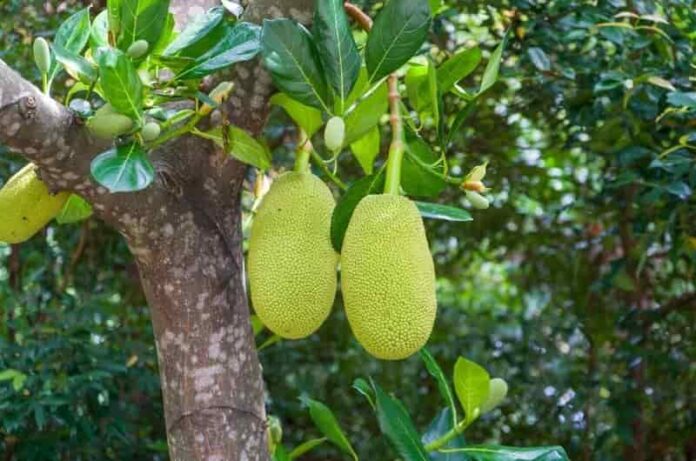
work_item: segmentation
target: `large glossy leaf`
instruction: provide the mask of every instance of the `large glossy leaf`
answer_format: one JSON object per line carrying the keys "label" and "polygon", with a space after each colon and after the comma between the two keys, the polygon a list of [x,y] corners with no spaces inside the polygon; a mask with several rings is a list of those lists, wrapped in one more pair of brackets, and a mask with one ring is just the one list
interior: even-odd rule
{"label": "large glossy leaf", "polygon": [[379,121],[388,109],[388,89],[386,84],[382,84],[374,91],[365,98],[357,102],[357,106],[345,118],[346,131],[345,144],[351,144],[364,136],[379,124]]}
{"label": "large glossy leaf", "polygon": [[272,75],[274,83],[279,89],[300,102],[330,112],[331,102],[330,94],[311,35],[304,27],[288,19],[265,20],[261,37],[261,45],[265,66]]}
{"label": "large glossy leaf", "polygon": [[499,45],[495,49],[491,55],[483,75],[479,94],[483,93],[497,82],[503,52],[505,48],[507,40],[507,33]]}
{"label": "large glossy leaf", "polygon": [[484,368],[477,364],[460,356],[455,364],[453,380],[456,394],[465,412],[466,420],[471,421],[477,418],[480,414],[481,408],[488,399],[490,388],[490,378],[488,373]]}
{"label": "large glossy leaf", "polygon": [[[452,429],[452,410],[448,407],[442,409],[431,422],[426,430],[423,434],[421,440],[425,446],[430,443],[440,438]],[[430,461],[469,461],[465,454],[457,453],[452,453],[430,452]],[[464,436],[460,434],[445,444],[442,448],[449,450],[466,446],[466,442]]]}
{"label": "large glossy leaf", "polygon": [[429,461],[429,457],[420,439],[420,436],[416,429],[410,416],[400,401],[384,392],[376,383],[374,386],[376,399],[377,411],[377,416],[381,432],[386,436],[401,458],[405,461]]}
{"label": "large glossy leaf", "polygon": [[330,408],[321,402],[308,398],[303,398],[302,401],[309,409],[310,415],[315,425],[326,438],[337,447],[357,460],[358,458],[352,446],[344,433]]}
{"label": "large glossy leaf", "polygon": [[[91,29],[89,13],[89,9],[85,8],[70,16],[66,21],[62,23],[56,33],[53,44],[73,54],[80,54],[86,45],[89,39]],[[58,64],[54,62],[49,73],[49,80],[54,79],[59,70]]]}
{"label": "large glossy leaf", "polygon": [[305,454],[324,443],[328,439],[324,438],[319,438],[317,439],[311,439],[304,442],[299,445],[292,450],[288,455],[290,460],[293,460],[298,458]]}
{"label": "large glossy leaf", "polygon": [[56,218],[56,221],[60,224],[69,224],[82,221],[90,217],[93,212],[91,205],[81,197],[75,194],[71,194]]}
{"label": "large glossy leaf", "polygon": [[218,43],[225,36],[227,25],[225,19],[225,9],[221,6],[211,9],[195,18],[187,24],[185,28],[166,48],[162,54],[169,56],[177,55],[197,58]]}
{"label": "large glossy leaf", "polygon": [[271,157],[268,147],[255,139],[243,129],[231,125],[228,129],[227,140],[223,137],[221,127],[215,128],[207,132],[195,132],[199,136],[211,140],[221,148],[226,149],[229,155],[244,163],[251,165],[262,170],[266,170],[270,167]]}
{"label": "large glossy leaf", "polygon": [[474,47],[459,52],[455,54],[439,66],[437,70],[437,76],[440,89],[443,94],[449,91],[458,82],[473,72],[479,64],[481,60],[481,53],[480,48]]}
{"label": "large glossy leaf", "polygon": [[142,83],[131,60],[120,50],[109,48],[105,49],[101,48],[97,59],[101,76],[100,81],[105,99],[119,112],[134,118],[140,118],[143,101],[143,88]]}
{"label": "large glossy leaf", "polygon": [[104,47],[108,46],[108,11],[104,10],[96,16],[92,22],[90,32],[90,36],[89,40],[91,47],[95,49],[100,47]]}
{"label": "large glossy leaf", "polygon": [[96,181],[108,189],[111,193],[139,191],[149,186],[154,179],[155,171],[146,153],[138,143],[133,142],[110,149],[94,158],[91,164],[91,172]]}
{"label": "large glossy leaf", "polygon": [[356,82],[361,68],[361,59],[350,28],[343,6],[343,0],[317,0],[312,32],[318,50],[321,63],[329,84],[336,93],[338,100],[344,103]]}
{"label": "large glossy leaf", "polygon": [[560,446],[540,447],[530,447],[522,448],[493,445],[471,445],[463,448],[447,449],[441,450],[446,453],[458,453],[466,455],[466,461],[570,461],[564,449]]}
{"label": "large glossy leaf", "polygon": [[322,116],[322,112],[316,108],[305,105],[283,93],[277,93],[271,97],[270,102],[283,108],[294,122],[307,133],[309,137],[313,136],[323,124]]}
{"label": "large glossy leaf", "polygon": [[84,83],[90,84],[96,81],[98,76],[98,72],[95,66],[90,62],[78,54],[69,51],[59,45],[54,43],[52,49],[56,59],[65,69],[70,76]]}
{"label": "large glossy leaf", "polygon": [[226,68],[238,62],[247,61],[254,58],[260,50],[260,30],[259,26],[250,23],[242,22],[230,28],[222,40],[217,43],[214,47],[202,55],[177,75],[177,79],[187,79],[200,78]]}
{"label": "large glossy leaf", "polygon": [[401,184],[406,194],[418,197],[436,197],[443,191],[447,184],[442,177],[443,169],[439,156],[432,151],[428,143],[418,136],[408,130],[406,138],[406,145],[405,154],[402,165],[402,180]]}
{"label": "large glossy leaf", "polygon": [[368,195],[381,193],[383,189],[385,179],[384,174],[381,172],[377,174],[365,177],[352,184],[338,202],[333,212],[331,226],[331,240],[335,250],[340,253],[346,230],[355,209],[361,200]]}
{"label": "large glossy leaf", "polygon": [[459,208],[435,203],[415,202],[418,208],[422,217],[432,219],[455,222],[463,222],[474,221],[469,211]]}
{"label": "large glossy leaf", "polygon": [[170,0],[120,0],[120,29],[117,44],[120,49],[125,50],[134,42],[140,40],[146,40],[151,48],[157,43],[167,21]]}
{"label": "large glossy leaf", "polygon": [[430,352],[427,349],[423,348],[419,351],[421,359],[422,359],[429,373],[436,381],[440,394],[448,406],[450,417],[451,415],[449,430],[456,425],[457,417],[457,411],[454,398],[454,395],[445,375],[437,362]]}
{"label": "large glossy leaf", "polygon": [[366,46],[365,57],[370,79],[373,83],[399,68],[415,55],[426,40],[431,20],[429,4],[422,0],[390,0],[376,18]]}
{"label": "large glossy leaf", "polygon": [[349,145],[354,156],[358,161],[364,172],[368,175],[372,174],[375,160],[380,151],[381,137],[379,127],[375,127],[364,136]]}

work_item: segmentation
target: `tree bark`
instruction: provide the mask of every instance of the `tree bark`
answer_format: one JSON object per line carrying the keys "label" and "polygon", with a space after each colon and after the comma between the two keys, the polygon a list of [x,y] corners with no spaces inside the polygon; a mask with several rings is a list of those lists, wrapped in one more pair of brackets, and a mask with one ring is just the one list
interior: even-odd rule
{"label": "tree bark", "polygon": [[[125,237],[138,265],[151,313],[157,347],[170,456],[173,461],[247,461],[268,460],[263,381],[250,325],[243,266],[240,199],[246,167],[221,153],[211,144],[192,137],[183,137],[164,146],[151,156],[157,172],[156,182],[144,191],[126,194],[110,194],[90,178],[89,167],[92,158],[109,147],[109,143],[92,138],[79,119],[64,107],[44,95],[0,60],[0,142],[39,165],[39,174],[52,191],[65,190],[78,193],[92,203],[96,215],[115,228]],[[268,112],[268,99],[272,90],[270,79],[256,62],[235,67],[236,90],[226,107],[230,121],[256,135],[260,133]],[[256,22],[266,17],[289,16],[306,23],[311,16],[312,0],[258,0],[249,2],[243,19]],[[188,18],[220,3],[213,0],[174,0],[171,6],[180,27]]]}

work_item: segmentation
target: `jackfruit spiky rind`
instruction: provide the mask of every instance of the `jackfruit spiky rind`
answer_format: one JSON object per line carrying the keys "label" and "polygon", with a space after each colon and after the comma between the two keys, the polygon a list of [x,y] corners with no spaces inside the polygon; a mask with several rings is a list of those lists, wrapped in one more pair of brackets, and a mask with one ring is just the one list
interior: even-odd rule
{"label": "jackfruit spiky rind", "polygon": [[431,333],[436,315],[435,272],[422,220],[418,210],[414,203],[405,197],[393,195],[371,195],[364,198],[358,205],[347,228],[341,255],[341,284],[346,314],[355,337],[368,352],[379,359],[396,360],[407,358],[425,345]]}
{"label": "jackfruit spiky rind", "polygon": [[261,202],[251,229],[248,257],[248,271],[252,303],[255,311],[266,327],[279,336],[289,339],[298,339],[306,337],[315,332],[329,315],[336,292],[338,255],[334,251],[330,241],[330,224],[335,202],[329,188],[318,178],[310,173],[287,172],[277,178]]}
{"label": "jackfruit spiky rind", "polygon": [[11,178],[8,181],[0,191],[0,242],[14,244],[26,241],[46,226],[61,210],[69,196],[69,193],[63,192],[56,194],[51,194],[44,183],[36,176],[36,165],[28,164]]}

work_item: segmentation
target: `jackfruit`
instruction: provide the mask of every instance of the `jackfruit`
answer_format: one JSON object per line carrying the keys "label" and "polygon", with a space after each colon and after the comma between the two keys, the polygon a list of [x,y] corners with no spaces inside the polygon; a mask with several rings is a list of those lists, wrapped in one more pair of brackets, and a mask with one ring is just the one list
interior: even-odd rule
{"label": "jackfruit", "polygon": [[337,282],[336,270],[338,258],[330,242],[330,225],[335,202],[330,190],[319,178],[308,172],[288,172],[277,178],[261,202],[251,229],[248,258],[248,270],[252,304],[261,321],[272,331],[283,338],[294,339],[304,338],[315,332],[329,315],[335,295]]}
{"label": "jackfruit", "polygon": [[66,192],[51,194],[44,183],[36,175],[36,166],[30,163],[11,178],[0,191],[0,242],[15,244],[28,240],[50,222],[61,210],[70,194]]}
{"label": "jackfruit", "polygon": [[356,338],[368,352],[379,359],[398,360],[406,358],[416,352],[427,342],[432,330],[436,314],[435,272],[422,220],[415,204],[406,197],[394,195],[369,195],[358,204],[347,228],[341,254],[341,283],[345,309],[350,326]]}

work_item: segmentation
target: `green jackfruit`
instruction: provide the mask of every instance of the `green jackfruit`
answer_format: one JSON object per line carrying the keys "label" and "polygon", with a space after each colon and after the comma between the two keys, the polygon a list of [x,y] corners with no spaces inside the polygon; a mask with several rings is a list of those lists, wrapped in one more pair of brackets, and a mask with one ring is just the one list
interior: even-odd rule
{"label": "green jackfruit", "polygon": [[342,291],[346,313],[352,330],[357,339],[368,352],[378,358],[388,360],[403,359],[413,354],[427,342],[432,330],[436,314],[435,272],[422,220],[415,204],[405,197],[393,195],[371,195],[364,198],[357,206],[346,231],[341,257]]}
{"label": "green jackfruit", "polygon": [[15,244],[28,240],[50,222],[61,210],[70,194],[66,192],[51,194],[44,183],[36,176],[36,166],[30,163],[11,178],[0,191],[0,242]]}
{"label": "green jackfruit", "polygon": [[310,173],[288,172],[276,179],[260,204],[251,229],[248,258],[248,270],[252,303],[255,311],[263,323],[272,331],[283,338],[294,339],[304,338],[315,332],[329,315],[336,292],[336,269],[338,258],[330,243],[330,224],[335,202],[330,190],[320,179]]}

